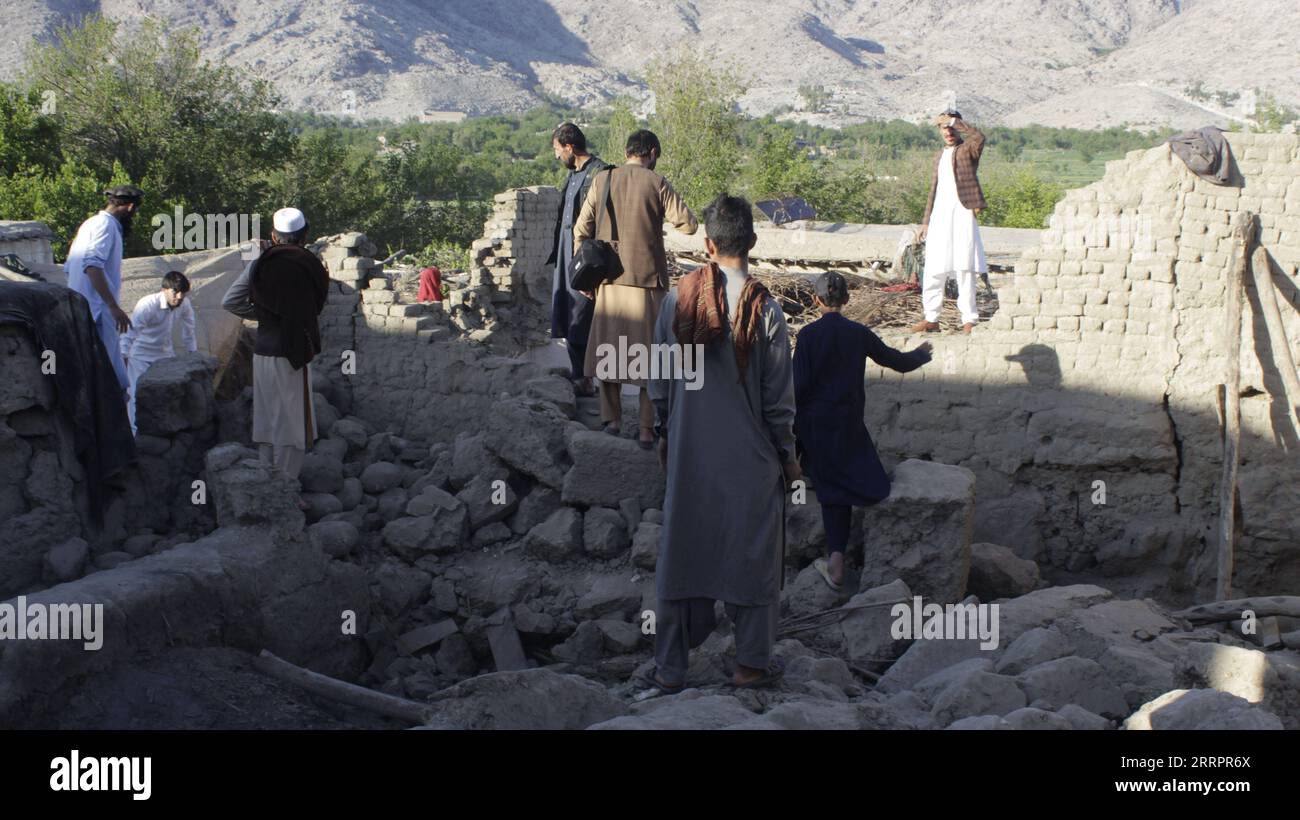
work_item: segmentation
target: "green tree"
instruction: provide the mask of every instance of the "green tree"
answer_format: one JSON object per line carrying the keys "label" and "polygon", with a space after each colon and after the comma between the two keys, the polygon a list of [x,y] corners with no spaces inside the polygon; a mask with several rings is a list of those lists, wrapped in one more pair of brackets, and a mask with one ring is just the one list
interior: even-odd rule
{"label": "green tree", "polygon": [[1264,91],[1257,91],[1257,96],[1254,117],[1254,131],[1268,133],[1279,133],[1287,125],[1297,120],[1300,116],[1296,111],[1280,103],[1274,94]]}
{"label": "green tree", "polygon": [[237,212],[259,188],[265,174],[288,157],[294,144],[287,122],[273,111],[279,101],[269,84],[224,65],[215,66],[200,59],[197,30],[174,32],[150,18],[128,36],[118,34],[117,23],[92,15],[78,27],[62,27],[51,44],[33,46],[25,73],[29,89],[44,96],[51,92],[64,155],[103,177],[119,162],[130,179],[147,191],[144,214],[156,213],[158,203],[178,202],[197,213]]}
{"label": "green tree", "polygon": [[[51,172],[37,166],[28,166],[13,174],[0,176],[0,219],[41,221],[51,228],[55,236],[52,246],[56,260],[64,258],[72,239],[81,223],[104,206],[103,190],[107,187],[128,182],[127,175],[120,164],[115,165],[110,176],[102,177],[78,161],[68,159]],[[137,216],[128,242],[137,246],[146,245],[151,228],[146,220]]]}
{"label": "green tree", "polygon": [[993,226],[1038,229],[1044,228],[1056,204],[1064,194],[1060,187],[1039,177],[1030,170],[1022,168],[997,171],[987,176],[982,185],[989,208],[982,214],[981,222]]}
{"label": "green tree", "polygon": [[728,66],[716,66],[694,52],[684,48],[674,54],[658,58],[647,69],[647,83],[655,98],[655,111],[650,124],[662,143],[663,155],[658,168],[669,179],[691,208],[699,210],[719,194],[730,189],[736,183],[740,161],[739,129],[742,118],[737,109],[738,101],[747,88],[736,70]]}
{"label": "green tree", "polygon": [[12,84],[0,83],[0,173],[13,174],[32,167],[52,170],[58,166],[61,154],[59,146],[59,129],[54,119],[41,111],[48,103],[34,90],[24,90]]}
{"label": "green tree", "polygon": [[611,105],[600,154],[607,162],[620,163],[625,156],[625,149],[627,137],[641,126],[634,112],[631,100],[624,97],[615,100]]}
{"label": "green tree", "polygon": [[803,102],[805,111],[813,113],[823,113],[833,96],[821,84],[805,84],[798,87],[798,92]]}
{"label": "green tree", "polygon": [[805,151],[797,146],[795,136],[790,130],[773,125],[760,138],[758,144],[752,152],[744,176],[744,187],[751,199],[756,200],[781,195],[806,196],[815,186],[817,170]]}

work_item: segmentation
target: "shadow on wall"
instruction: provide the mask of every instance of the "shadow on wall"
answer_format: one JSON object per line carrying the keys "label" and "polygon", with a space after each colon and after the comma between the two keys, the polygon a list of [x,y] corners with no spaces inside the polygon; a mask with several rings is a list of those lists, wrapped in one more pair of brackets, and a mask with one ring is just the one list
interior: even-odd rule
{"label": "shadow on wall", "polygon": [[[1029,344],[1005,358],[1022,368],[1027,385],[980,385],[942,376],[908,383],[906,392],[869,380],[865,421],[888,467],[909,457],[965,466],[977,474],[974,540],[1001,544],[1040,564],[1045,577],[1057,583],[1095,582],[1121,593],[1156,596],[1175,602],[1201,600],[1213,593],[1217,563],[1217,480],[1222,450],[1185,447],[1187,439],[1219,441],[1220,419],[1214,415],[1167,407],[1147,400],[1062,388],[1062,368],[1054,349],[1045,344]],[[1300,588],[1300,538],[1289,523],[1300,502],[1300,462],[1244,423],[1234,593],[1279,595]],[[1243,419],[1246,403],[1274,401],[1263,393],[1243,400]],[[1216,476],[1213,482],[1190,483],[1188,474]]]}

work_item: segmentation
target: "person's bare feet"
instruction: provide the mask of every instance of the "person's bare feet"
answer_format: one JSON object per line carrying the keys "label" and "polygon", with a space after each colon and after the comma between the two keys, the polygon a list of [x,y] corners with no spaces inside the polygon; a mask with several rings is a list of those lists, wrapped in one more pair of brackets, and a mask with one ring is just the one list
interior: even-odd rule
{"label": "person's bare feet", "polygon": [[827,562],[828,570],[832,581],[836,584],[842,584],[844,571],[844,556],[842,552],[834,552],[830,556]]}
{"label": "person's bare feet", "polygon": [[940,328],[939,322],[931,322],[923,320],[910,327],[909,330],[914,333],[927,332],[937,332]]}
{"label": "person's bare feet", "polygon": [[739,686],[755,681],[764,675],[765,670],[752,668],[739,664],[737,664],[732,680],[734,685]]}

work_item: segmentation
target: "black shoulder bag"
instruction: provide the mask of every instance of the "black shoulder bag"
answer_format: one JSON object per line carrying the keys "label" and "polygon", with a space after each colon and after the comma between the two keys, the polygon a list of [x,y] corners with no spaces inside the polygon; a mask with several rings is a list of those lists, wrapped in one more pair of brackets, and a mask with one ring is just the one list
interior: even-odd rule
{"label": "black shoulder bag", "polygon": [[[569,272],[569,282],[571,289],[579,291],[591,291],[605,281],[616,277],[620,273],[617,253],[611,243],[598,239],[602,218],[605,211],[610,209],[613,168],[607,171],[607,182],[603,203],[597,211],[593,236],[583,241],[575,253],[571,262]],[[615,240],[617,237],[617,228],[611,212],[611,219]]]}

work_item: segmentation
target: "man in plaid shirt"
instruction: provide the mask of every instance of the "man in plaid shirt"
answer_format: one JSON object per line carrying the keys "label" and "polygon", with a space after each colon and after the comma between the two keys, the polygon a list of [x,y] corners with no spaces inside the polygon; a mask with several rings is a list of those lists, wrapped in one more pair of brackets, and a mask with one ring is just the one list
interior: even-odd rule
{"label": "man in plaid shirt", "polygon": [[987,273],[987,264],[975,216],[987,206],[977,177],[978,165],[984,143],[984,135],[974,127],[963,121],[959,112],[948,109],[935,119],[945,145],[938,155],[920,235],[926,246],[922,299],[925,318],[911,328],[915,332],[933,332],[939,329],[938,320],[947,278],[956,277],[958,289],[958,305],[963,323],[963,332],[970,333],[979,319],[975,299],[975,277],[977,273]]}

